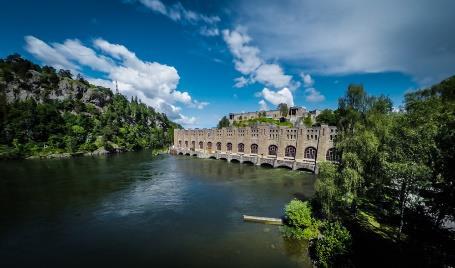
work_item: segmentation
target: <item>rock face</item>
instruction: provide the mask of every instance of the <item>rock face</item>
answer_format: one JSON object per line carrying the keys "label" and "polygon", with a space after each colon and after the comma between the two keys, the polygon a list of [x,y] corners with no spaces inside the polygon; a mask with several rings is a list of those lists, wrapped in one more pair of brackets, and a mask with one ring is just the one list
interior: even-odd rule
{"label": "rock face", "polygon": [[26,78],[15,77],[11,82],[0,81],[0,83],[3,89],[8,103],[30,99],[34,99],[36,102],[41,103],[47,100],[57,100],[61,101],[69,99],[76,99],[86,103],[90,103],[99,108],[102,108],[112,101],[112,93],[109,89],[92,85],[83,80],[74,80],[64,77],[58,77],[58,82],[54,85],[48,85],[42,82],[46,78],[45,75],[34,70],[28,70]]}
{"label": "rock face", "polygon": [[105,155],[111,153],[104,148],[102,147],[100,148],[99,148],[91,153],[91,155]]}

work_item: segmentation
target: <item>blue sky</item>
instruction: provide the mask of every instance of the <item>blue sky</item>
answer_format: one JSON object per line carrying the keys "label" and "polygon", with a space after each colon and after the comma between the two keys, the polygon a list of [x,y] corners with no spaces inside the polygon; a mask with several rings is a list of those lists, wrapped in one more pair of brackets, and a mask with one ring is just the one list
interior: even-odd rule
{"label": "blue sky", "polygon": [[388,94],[398,107],[406,91],[430,85],[455,73],[455,39],[453,35],[455,20],[451,13],[455,8],[455,2],[447,0],[436,1],[371,1],[351,0],[332,2],[307,0],[269,1],[169,1],[147,0],[75,1],[28,1],[19,0],[2,2],[0,57],[16,52],[33,61],[82,74],[93,83],[113,88],[113,81],[118,81],[121,93],[130,96],[137,96],[144,102],[168,114],[171,118],[187,127],[213,127],[222,116],[231,112],[252,111],[264,108],[275,108],[280,101],[310,109],[336,108],[337,100],[351,83],[362,83],[370,94]]}

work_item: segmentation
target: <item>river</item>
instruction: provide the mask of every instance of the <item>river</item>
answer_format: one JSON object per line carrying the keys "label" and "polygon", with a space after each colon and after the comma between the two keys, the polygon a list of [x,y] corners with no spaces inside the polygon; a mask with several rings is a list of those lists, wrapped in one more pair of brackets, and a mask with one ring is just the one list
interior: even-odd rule
{"label": "river", "polygon": [[138,266],[157,267],[312,267],[305,246],[299,246],[282,238],[277,226],[242,222],[242,214],[276,217],[282,216],[284,205],[294,197],[307,199],[314,194],[314,174],[278,169],[270,169],[217,160],[165,155],[153,157],[148,150],[103,157],[85,157],[62,160],[32,160],[0,162],[0,260],[3,267],[89,267],[93,266],[128,267]]}

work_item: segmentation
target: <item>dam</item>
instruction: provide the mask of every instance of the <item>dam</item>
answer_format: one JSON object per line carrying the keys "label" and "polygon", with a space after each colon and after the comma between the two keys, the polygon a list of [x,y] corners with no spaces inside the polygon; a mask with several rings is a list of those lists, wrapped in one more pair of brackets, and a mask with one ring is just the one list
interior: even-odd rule
{"label": "dam", "polygon": [[174,144],[169,150],[173,154],[196,156],[200,158],[210,158],[226,160],[232,162],[247,163],[260,166],[283,167],[295,170],[304,170],[318,173],[318,163],[325,161],[338,161],[339,157],[334,146],[334,142],[337,136],[337,128],[332,126],[324,125],[309,127],[286,127],[266,124],[248,127],[233,127],[202,129],[174,129]]}

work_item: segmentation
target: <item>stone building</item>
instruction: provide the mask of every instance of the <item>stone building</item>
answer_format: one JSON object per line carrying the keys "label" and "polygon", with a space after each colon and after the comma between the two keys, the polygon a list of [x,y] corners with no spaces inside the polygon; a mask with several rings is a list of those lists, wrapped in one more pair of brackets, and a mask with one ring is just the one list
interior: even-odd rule
{"label": "stone building", "polygon": [[316,120],[316,116],[320,113],[318,110],[311,111],[307,111],[304,107],[299,107],[293,106],[295,107],[290,107],[287,115],[283,116],[279,110],[259,111],[252,112],[236,113],[230,113],[228,117],[230,124],[232,125],[234,121],[239,121],[251,119],[255,119],[261,117],[262,114],[265,113],[265,117],[278,120],[284,118],[290,122],[294,124],[299,122],[299,120],[309,115],[312,117],[313,122],[317,121]]}
{"label": "stone building", "polygon": [[271,125],[260,125],[251,127],[239,128],[232,127],[219,129],[214,128],[210,129],[174,129],[174,144],[171,149],[172,152],[177,154],[192,155],[202,158],[213,158],[252,164],[259,165],[267,165],[275,167],[283,166],[293,169],[302,169],[317,172],[317,163],[323,161],[337,161],[337,156],[334,147],[334,141],[337,135],[337,128],[326,125],[311,127],[300,127],[296,128],[282,127]]}

